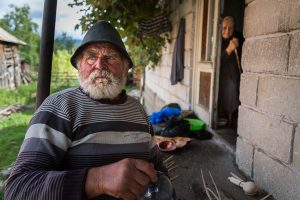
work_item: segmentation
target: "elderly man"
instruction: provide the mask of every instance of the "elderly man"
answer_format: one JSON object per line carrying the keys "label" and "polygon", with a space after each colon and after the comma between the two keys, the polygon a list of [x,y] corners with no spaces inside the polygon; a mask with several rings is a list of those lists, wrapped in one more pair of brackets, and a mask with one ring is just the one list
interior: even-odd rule
{"label": "elderly man", "polygon": [[5,199],[52,199],[122,199],[127,200],[136,199],[144,193],[149,182],[157,181],[156,170],[165,171],[158,153],[157,148],[152,138],[152,129],[149,123],[148,118],[141,105],[134,98],[127,96],[125,90],[122,90],[126,81],[127,71],[133,65],[118,32],[109,22],[99,21],[87,33],[72,57],[71,62],[78,70],[79,75],[80,87],[64,90],[49,96],[35,113],[31,121],[17,159],[6,185]]}
{"label": "elderly man", "polygon": [[219,87],[219,117],[223,117],[228,118],[229,122],[229,126],[236,130],[237,126],[237,121],[238,107],[240,104],[239,96],[240,76],[242,69],[240,63],[241,47],[244,40],[242,36],[237,34],[239,33],[235,31],[235,22],[233,17],[228,16],[223,19],[222,26],[222,35],[221,58],[220,72]]}

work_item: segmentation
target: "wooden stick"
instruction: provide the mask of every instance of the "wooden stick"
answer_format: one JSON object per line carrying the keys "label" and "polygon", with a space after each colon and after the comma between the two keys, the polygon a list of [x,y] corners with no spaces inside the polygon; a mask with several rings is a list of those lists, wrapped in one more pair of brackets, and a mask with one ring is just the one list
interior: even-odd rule
{"label": "wooden stick", "polygon": [[172,181],[179,177],[179,175],[175,175],[174,177],[170,178],[170,181]]}
{"label": "wooden stick", "polygon": [[209,200],[213,200],[212,199],[207,189],[206,185],[203,174],[202,169],[201,170],[201,175],[204,187],[206,193],[209,199]]}
{"label": "wooden stick", "polygon": [[216,190],[219,200],[221,199],[220,196],[218,189],[212,176],[210,171],[209,170],[209,174],[212,180],[214,186]]}
{"label": "wooden stick", "polygon": [[259,200],[264,200],[271,196],[273,194],[269,194],[264,197]]}
{"label": "wooden stick", "polygon": [[162,162],[165,163],[174,157],[173,156],[172,154],[171,156],[170,156],[166,159]]}
{"label": "wooden stick", "polygon": [[175,164],[175,161],[171,161],[168,163],[166,163],[166,168],[168,168]]}
{"label": "wooden stick", "polygon": [[206,189],[218,200],[222,200],[209,188]]}
{"label": "wooden stick", "polygon": [[177,165],[173,167],[168,169],[168,173],[169,172],[174,169],[178,167]]}

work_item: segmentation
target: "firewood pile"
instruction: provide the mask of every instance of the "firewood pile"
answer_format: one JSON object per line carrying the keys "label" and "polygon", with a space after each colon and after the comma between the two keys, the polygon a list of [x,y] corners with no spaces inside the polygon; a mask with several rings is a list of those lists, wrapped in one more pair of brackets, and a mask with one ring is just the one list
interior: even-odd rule
{"label": "firewood pile", "polygon": [[9,116],[11,114],[16,112],[22,108],[22,105],[20,104],[16,104],[8,106],[7,107],[0,110],[0,119],[4,117]]}

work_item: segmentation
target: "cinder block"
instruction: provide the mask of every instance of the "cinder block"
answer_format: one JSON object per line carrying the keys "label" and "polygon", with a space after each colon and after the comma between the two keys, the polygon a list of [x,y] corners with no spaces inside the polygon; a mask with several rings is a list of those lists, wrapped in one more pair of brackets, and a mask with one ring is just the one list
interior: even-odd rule
{"label": "cinder block", "polygon": [[160,87],[164,89],[164,91],[165,89],[167,93],[168,91],[167,92],[168,89],[170,84],[168,79],[164,78],[161,78],[160,82],[159,83]]}
{"label": "cinder block", "polygon": [[184,48],[185,50],[189,50],[193,48],[193,33],[191,32],[186,32],[185,35],[184,44]]}
{"label": "cinder block", "polygon": [[185,86],[190,86],[191,84],[192,76],[191,78],[192,74],[192,69],[190,68],[185,68],[184,71],[184,78],[182,82]]}
{"label": "cinder block", "polygon": [[192,49],[187,49],[189,50],[185,50],[184,53],[184,67],[189,67],[193,66],[193,62],[192,64],[193,58],[192,60],[193,56],[193,52]]}
{"label": "cinder block", "polygon": [[156,96],[155,100],[154,104],[155,102],[155,110],[156,112],[161,110],[162,107],[166,105],[166,102],[165,102],[160,98],[157,96]]}
{"label": "cinder block", "polygon": [[279,35],[281,36],[267,38],[257,39],[246,40],[243,46],[242,65],[245,72],[261,72],[277,74],[287,74],[288,57],[289,45],[289,35]]}
{"label": "cinder block", "polygon": [[259,79],[258,92],[257,107],[263,111],[277,115],[280,115],[293,121],[300,123],[300,79],[293,78],[277,77],[272,77],[262,77]]}
{"label": "cinder block", "polygon": [[171,66],[166,66],[168,67],[164,67],[163,70],[164,77],[170,80],[171,70]]}
{"label": "cinder block", "polygon": [[247,5],[255,0],[245,0],[245,5]]}
{"label": "cinder block", "polygon": [[289,19],[288,23],[290,31],[291,30],[295,30],[300,28],[300,1],[298,0],[291,0],[287,1],[289,4],[288,15]]}
{"label": "cinder block", "polygon": [[239,137],[237,138],[236,149],[236,162],[239,168],[240,169],[247,175],[250,177],[252,177],[252,169],[253,161],[254,147],[250,144],[249,144]]}
{"label": "cinder block", "polygon": [[286,163],[290,163],[291,145],[293,129],[293,125],[283,121],[279,118],[260,113],[254,110],[247,108],[244,106],[240,106],[239,108],[238,131],[239,135],[250,143],[262,149],[266,152]]}
{"label": "cinder block", "polygon": [[193,13],[189,13],[189,14],[185,16],[185,25],[186,23],[185,30],[187,32],[192,32],[193,34],[194,30],[194,20],[193,15],[194,17]]}
{"label": "cinder block", "polygon": [[168,64],[168,58],[169,54],[163,54],[160,61],[160,66],[167,66]]}
{"label": "cinder block", "polygon": [[189,98],[189,87],[182,85],[184,84],[179,83],[175,85],[175,90],[173,94],[177,96],[180,99],[186,102],[188,102]]}
{"label": "cinder block", "polygon": [[[290,48],[290,52],[289,63],[288,74],[291,75],[296,76],[300,76],[300,32],[298,32],[291,35]],[[300,14],[300,8],[298,13]],[[300,21],[299,22],[300,24]]]}
{"label": "cinder block", "polygon": [[194,3],[196,2],[193,0],[184,0],[186,1],[182,1],[182,3],[180,5],[180,12],[181,16],[179,17],[183,17],[192,12],[194,7],[195,7]]}
{"label": "cinder block", "polygon": [[166,104],[170,102],[171,100],[171,96],[170,98],[171,95],[168,91],[164,90],[164,94],[161,96],[159,96]]}
{"label": "cinder block", "polygon": [[179,21],[175,22],[177,23],[172,23],[172,27],[171,36],[172,41],[171,44],[174,43],[175,43],[177,37],[179,25]]}
{"label": "cinder block", "polygon": [[[175,48],[176,37],[174,39],[172,39],[170,44],[170,52],[169,51],[170,55],[173,55],[174,49]],[[177,33],[176,33],[177,36]],[[172,57],[172,56],[171,57]],[[171,59],[172,60],[172,59]]]}
{"label": "cinder block", "polygon": [[243,73],[241,77],[240,90],[240,99],[242,103],[243,104],[251,106],[251,107],[255,107],[256,105],[257,93],[257,89],[258,81],[259,77],[258,74],[250,73]]}
{"label": "cinder block", "polygon": [[191,108],[191,104],[188,102],[180,100],[179,103],[180,106],[182,110],[190,110]]}
{"label": "cinder block", "polygon": [[296,200],[300,199],[300,178],[299,174],[293,173],[289,168],[285,166],[273,159],[269,157],[264,153],[259,151],[255,151],[254,158],[254,181],[259,187],[264,189],[273,195],[275,199],[282,200]]}
{"label": "cinder block", "polygon": [[170,1],[170,4],[167,5],[169,5],[169,9],[172,11],[176,10],[177,6],[178,6],[178,2],[176,1]]}
{"label": "cinder block", "polygon": [[293,161],[293,165],[299,172],[300,170],[300,129],[299,125],[296,129],[294,143]]}
{"label": "cinder block", "polygon": [[264,35],[272,33],[281,32],[286,32],[300,28],[300,22],[299,24],[300,16],[299,12],[300,6],[300,2],[297,0],[290,0],[286,1],[280,0],[256,0],[247,5],[245,9],[244,20],[244,34],[246,38],[255,36],[260,35]]}
{"label": "cinder block", "polygon": [[146,85],[143,93],[144,101],[144,107],[147,113],[149,114],[155,111],[154,105],[155,95],[155,93],[148,87]]}

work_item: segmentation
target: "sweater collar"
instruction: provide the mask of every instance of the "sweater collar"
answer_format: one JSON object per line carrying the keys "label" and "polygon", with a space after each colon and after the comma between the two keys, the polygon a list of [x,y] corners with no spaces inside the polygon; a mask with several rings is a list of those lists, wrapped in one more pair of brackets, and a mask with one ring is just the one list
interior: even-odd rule
{"label": "sweater collar", "polygon": [[100,99],[96,99],[92,98],[86,93],[84,91],[80,86],[79,89],[79,90],[89,98],[93,100],[94,101],[98,102],[102,104],[121,104],[125,103],[128,97],[127,93],[126,95],[126,91],[124,88],[117,97],[113,99],[106,98]]}

